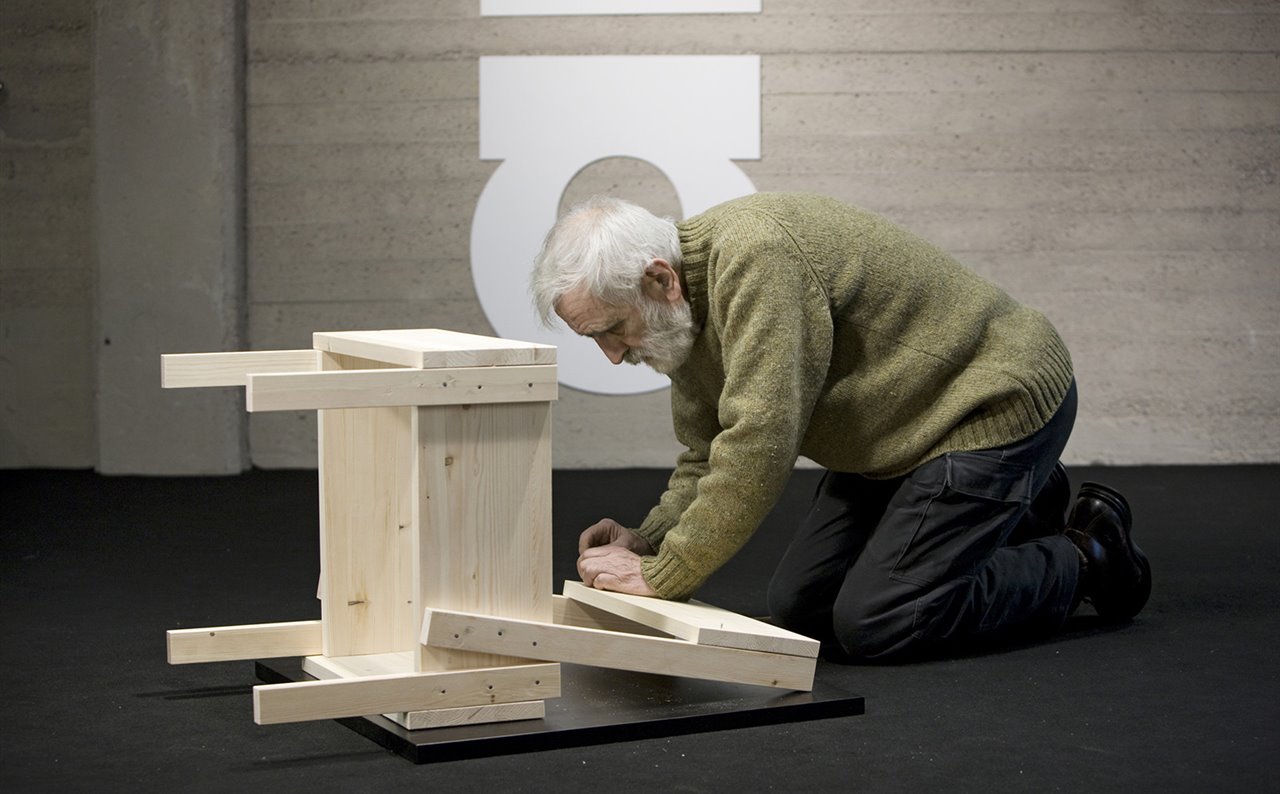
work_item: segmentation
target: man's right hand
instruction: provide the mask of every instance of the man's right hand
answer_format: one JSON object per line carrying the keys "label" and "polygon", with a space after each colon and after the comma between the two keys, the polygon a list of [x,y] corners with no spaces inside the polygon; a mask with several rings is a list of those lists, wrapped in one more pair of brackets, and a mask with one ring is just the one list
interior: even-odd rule
{"label": "man's right hand", "polygon": [[621,546],[641,556],[651,556],[656,552],[648,541],[631,530],[621,525],[612,519],[605,518],[583,531],[579,538],[579,555],[590,548],[608,545]]}

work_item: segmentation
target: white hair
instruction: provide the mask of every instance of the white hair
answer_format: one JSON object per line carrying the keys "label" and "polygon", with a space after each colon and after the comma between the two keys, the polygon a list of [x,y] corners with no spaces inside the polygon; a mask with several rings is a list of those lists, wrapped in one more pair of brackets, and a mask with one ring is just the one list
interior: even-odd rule
{"label": "white hair", "polygon": [[566,294],[584,286],[592,296],[614,305],[637,305],[640,300],[640,285],[646,267],[655,259],[665,260],[679,271],[681,257],[678,233],[673,220],[656,216],[638,205],[615,197],[596,196],[572,207],[552,228],[535,260],[530,284],[535,306],[544,324],[551,325],[556,303]]}

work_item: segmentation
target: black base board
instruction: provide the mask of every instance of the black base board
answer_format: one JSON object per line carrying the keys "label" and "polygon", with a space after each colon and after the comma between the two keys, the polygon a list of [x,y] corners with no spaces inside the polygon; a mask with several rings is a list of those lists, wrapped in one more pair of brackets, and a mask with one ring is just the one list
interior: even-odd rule
{"label": "black base board", "polygon": [[[411,731],[381,716],[346,718],[337,722],[416,764],[537,751],[864,714],[864,699],[822,680],[823,665],[820,661],[812,692],[783,691],[761,687],[620,671],[562,663],[562,696],[547,701],[544,719],[460,726]],[[281,683],[311,679],[301,668],[301,659],[277,659],[256,662],[256,676],[265,683]]]}

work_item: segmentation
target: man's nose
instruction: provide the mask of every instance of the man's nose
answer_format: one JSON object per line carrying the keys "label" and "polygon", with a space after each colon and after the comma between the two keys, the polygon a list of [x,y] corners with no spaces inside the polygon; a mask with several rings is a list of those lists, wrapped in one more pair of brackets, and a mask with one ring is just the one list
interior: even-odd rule
{"label": "man's nose", "polygon": [[598,345],[602,351],[611,362],[616,365],[622,363],[623,358],[628,350],[628,347],[620,341],[609,337],[597,337],[596,340]]}

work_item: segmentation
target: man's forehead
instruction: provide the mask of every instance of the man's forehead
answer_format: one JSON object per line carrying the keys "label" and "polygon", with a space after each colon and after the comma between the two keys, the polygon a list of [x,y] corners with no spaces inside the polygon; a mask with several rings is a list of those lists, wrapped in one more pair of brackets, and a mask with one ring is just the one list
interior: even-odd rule
{"label": "man's forehead", "polygon": [[555,304],[555,311],[576,333],[587,335],[604,330],[612,324],[613,307],[592,294],[583,286],[564,294]]}

